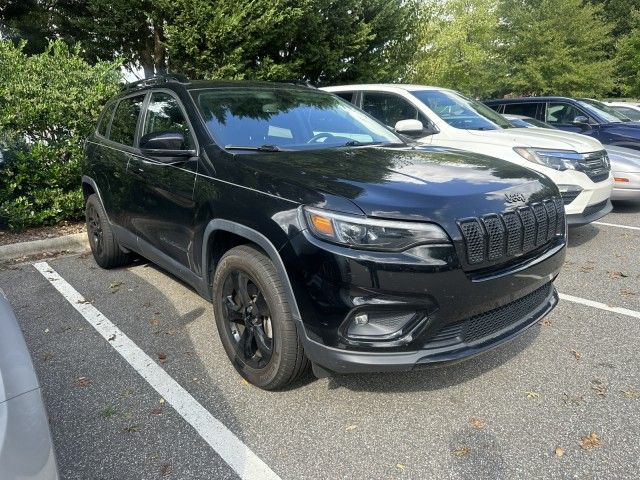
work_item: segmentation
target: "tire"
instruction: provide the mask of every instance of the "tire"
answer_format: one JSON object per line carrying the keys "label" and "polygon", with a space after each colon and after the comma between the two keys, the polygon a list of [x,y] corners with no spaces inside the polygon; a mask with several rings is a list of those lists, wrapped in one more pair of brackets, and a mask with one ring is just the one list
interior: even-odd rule
{"label": "tire", "polygon": [[96,194],[91,194],[86,201],[85,214],[89,242],[93,256],[97,264],[102,268],[109,269],[122,266],[130,263],[131,255],[121,249],[114,235],[101,202]]}
{"label": "tire", "polygon": [[219,262],[215,272],[212,286],[214,313],[219,334],[226,353],[237,371],[250,383],[265,390],[276,390],[285,387],[299,378],[307,371],[310,364],[305,355],[281,280],[272,262],[264,253],[249,245],[241,245],[226,252]]}

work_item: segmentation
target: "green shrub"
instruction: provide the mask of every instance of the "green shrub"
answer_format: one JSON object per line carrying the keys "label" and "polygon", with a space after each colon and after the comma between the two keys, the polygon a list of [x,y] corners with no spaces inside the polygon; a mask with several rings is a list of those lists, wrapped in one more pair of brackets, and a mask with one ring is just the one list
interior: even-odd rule
{"label": "green shrub", "polygon": [[72,50],[61,41],[51,42],[44,53],[32,56],[23,53],[23,44],[16,46],[10,41],[0,41],[0,146],[4,151],[4,161],[0,169],[0,228],[22,229],[27,227],[57,223],[61,220],[79,218],[82,213],[82,196],[80,186],[80,166],[84,140],[94,128],[96,119],[106,100],[119,90],[118,62],[99,62],[92,67],[79,56],[79,46]]}

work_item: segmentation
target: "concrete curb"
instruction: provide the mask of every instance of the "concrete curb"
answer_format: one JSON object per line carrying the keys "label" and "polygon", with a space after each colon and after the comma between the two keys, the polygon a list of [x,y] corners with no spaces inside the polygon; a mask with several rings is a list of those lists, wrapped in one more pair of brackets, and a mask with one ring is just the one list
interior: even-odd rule
{"label": "concrete curb", "polygon": [[39,254],[47,252],[67,251],[72,252],[81,252],[89,249],[88,237],[85,231],[80,233],[67,235],[39,240],[4,245],[0,246],[0,261],[7,260],[24,256]]}

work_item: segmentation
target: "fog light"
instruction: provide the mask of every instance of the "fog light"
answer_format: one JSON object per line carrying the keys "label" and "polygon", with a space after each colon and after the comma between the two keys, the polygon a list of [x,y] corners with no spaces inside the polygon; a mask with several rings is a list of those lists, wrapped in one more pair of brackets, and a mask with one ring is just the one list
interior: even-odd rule
{"label": "fog light", "polygon": [[417,319],[417,312],[413,311],[370,311],[366,313],[361,312],[353,315],[347,322],[346,334],[348,338],[359,339],[381,340],[390,339],[402,334],[403,328]]}
{"label": "fog light", "polygon": [[368,316],[367,314],[359,314],[354,317],[354,324],[357,325],[366,325],[368,322],[369,321]]}

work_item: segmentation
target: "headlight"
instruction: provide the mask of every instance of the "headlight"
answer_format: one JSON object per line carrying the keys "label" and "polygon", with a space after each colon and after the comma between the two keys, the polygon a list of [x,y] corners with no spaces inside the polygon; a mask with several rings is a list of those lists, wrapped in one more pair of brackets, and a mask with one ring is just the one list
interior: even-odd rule
{"label": "headlight", "polygon": [[449,237],[440,227],[434,224],[426,223],[380,220],[362,217],[340,214],[316,208],[305,207],[304,211],[307,223],[312,233],[317,237],[321,239],[355,248],[362,249],[388,251],[400,251],[419,244],[437,244],[450,243]]}
{"label": "headlight", "polygon": [[569,169],[576,169],[578,161],[583,160],[586,158],[584,154],[580,154],[574,151],[562,150],[549,150],[520,147],[514,147],[514,151],[527,160],[536,163],[561,171]]}

